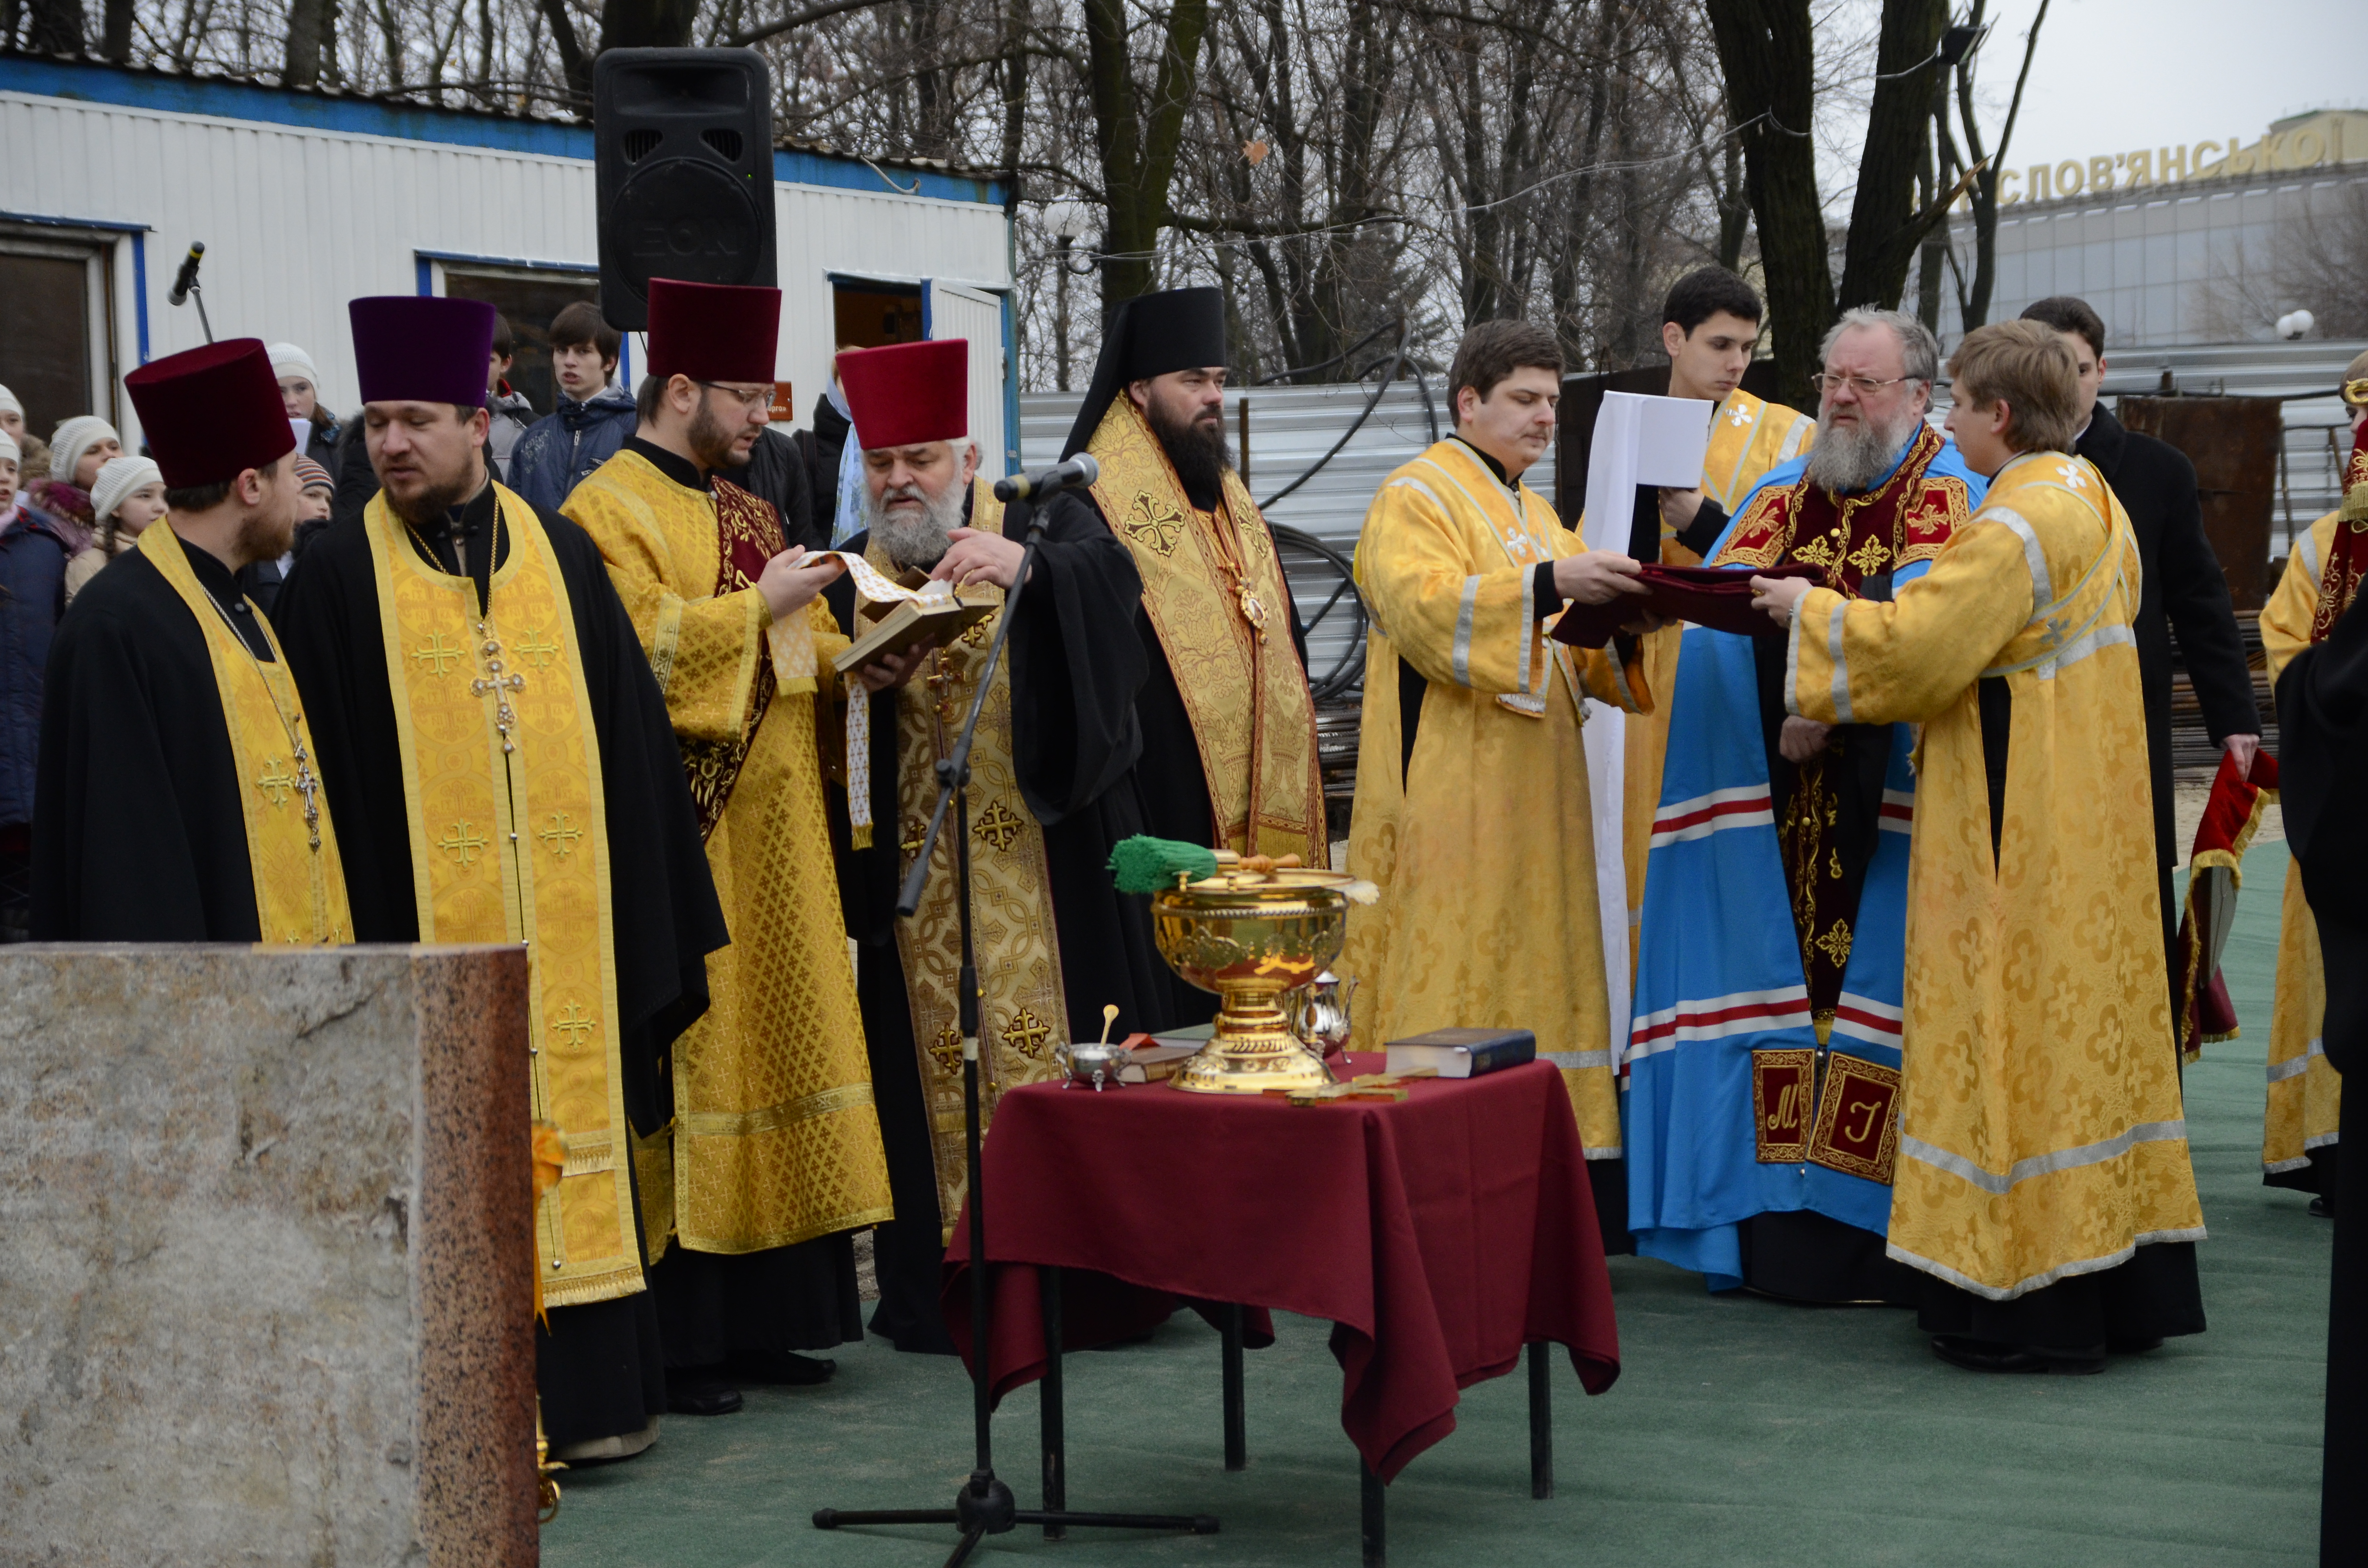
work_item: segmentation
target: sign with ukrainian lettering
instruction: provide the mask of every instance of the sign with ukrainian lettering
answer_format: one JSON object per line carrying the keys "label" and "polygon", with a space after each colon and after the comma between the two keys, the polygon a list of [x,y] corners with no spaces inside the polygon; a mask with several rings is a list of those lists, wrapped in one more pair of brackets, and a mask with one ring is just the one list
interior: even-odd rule
{"label": "sign with ukrainian lettering", "polygon": [[2368,112],[2326,111],[2279,123],[2248,145],[2233,137],[2125,151],[2000,171],[1999,205],[2114,195],[2194,181],[2299,171],[2368,160]]}

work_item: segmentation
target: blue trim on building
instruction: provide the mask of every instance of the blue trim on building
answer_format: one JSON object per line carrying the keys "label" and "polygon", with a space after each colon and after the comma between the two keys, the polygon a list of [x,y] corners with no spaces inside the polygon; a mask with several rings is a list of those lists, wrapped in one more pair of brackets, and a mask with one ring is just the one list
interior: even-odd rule
{"label": "blue trim on building", "polygon": [[1019,389],[1019,360],[1016,344],[1016,313],[1011,291],[1001,291],[1001,321],[1005,374],[1003,378],[1006,435],[1005,472],[1008,476],[1020,472],[1020,409]]}
{"label": "blue trim on building", "polygon": [[[590,127],[393,104],[364,97],[292,91],[238,82],[9,55],[0,56],[0,91],[306,129],[591,161],[595,140]],[[775,149],[774,171],[777,181],[870,192],[888,191],[949,200],[998,205],[1004,202],[1002,182],[925,170],[888,171],[864,160],[799,149]]]}
{"label": "blue trim on building", "polygon": [[425,253],[415,253],[416,262],[416,294],[424,297],[431,297],[434,293],[434,263]]}
{"label": "blue trim on building", "polygon": [[[140,365],[150,360],[150,329],[144,253],[145,234],[153,231],[151,225],[111,220],[77,218],[0,210],[0,220],[29,225],[71,229],[128,236],[131,240],[136,347]],[[0,59],[0,68],[9,62]]]}
{"label": "blue trim on building", "polygon": [[145,230],[131,233],[137,350],[140,363],[145,365],[151,358],[151,341],[144,249]]}
{"label": "blue trim on building", "polygon": [[466,266],[490,266],[520,270],[557,273],[589,279],[596,279],[598,273],[598,262],[570,262],[416,249],[414,254],[423,261]]}

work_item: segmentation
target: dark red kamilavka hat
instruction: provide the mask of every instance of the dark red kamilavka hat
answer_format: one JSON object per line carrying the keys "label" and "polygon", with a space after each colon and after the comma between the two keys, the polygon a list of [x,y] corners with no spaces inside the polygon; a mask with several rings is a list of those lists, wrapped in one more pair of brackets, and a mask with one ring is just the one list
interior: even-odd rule
{"label": "dark red kamilavka hat", "polygon": [[958,338],[908,343],[842,352],[835,360],[856,434],[866,450],[959,439],[969,434],[967,340]]}
{"label": "dark red kamilavka hat", "polygon": [[773,287],[704,284],[655,278],[650,282],[647,334],[649,373],[663,380],[677,373],[702,382],[771,383],[775,379],[781,292]]}
{"label": "dark red kamilavka hat", "polygon": [[495,311],[485,301],[445,297],[410,295],[368,297],[350,300],[348,307],[362,399],[365,403],[412,402],[482,405],[486,400]]}
{"label": "dark red kamilavka hat", "polygon": [[142,435],[168,488],[184,489],[227,482],[246,470],[263,467],[294,450],[294,439],[265,345],[257,338],[236,338],[163,358],[128,373],[124,383],[141,420]]}

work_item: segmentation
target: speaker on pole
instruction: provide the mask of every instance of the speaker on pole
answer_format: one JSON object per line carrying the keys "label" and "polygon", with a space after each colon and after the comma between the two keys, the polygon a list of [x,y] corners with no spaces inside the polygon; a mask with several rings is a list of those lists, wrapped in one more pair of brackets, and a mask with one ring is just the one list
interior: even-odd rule
{"label": "speaker on pole", "polygon": [[594,77],[598,228],[602,314],[620,331],[646,329],[649,280],[654,277],[708,283],[773,286],[777,281],[769,72],[762,56],[749,49],[614,49],[597,56]]}

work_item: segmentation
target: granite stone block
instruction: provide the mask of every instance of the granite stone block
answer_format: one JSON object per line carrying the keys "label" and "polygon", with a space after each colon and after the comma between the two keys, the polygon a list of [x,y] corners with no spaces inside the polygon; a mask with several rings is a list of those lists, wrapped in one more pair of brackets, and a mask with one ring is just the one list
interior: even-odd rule
{"label": "granite stone block", "polygon": [[512,1565],[536,1562],[531,1195],[525,953],[517,947],[253,949],[230,946],[0,946],[0,1564]]}

